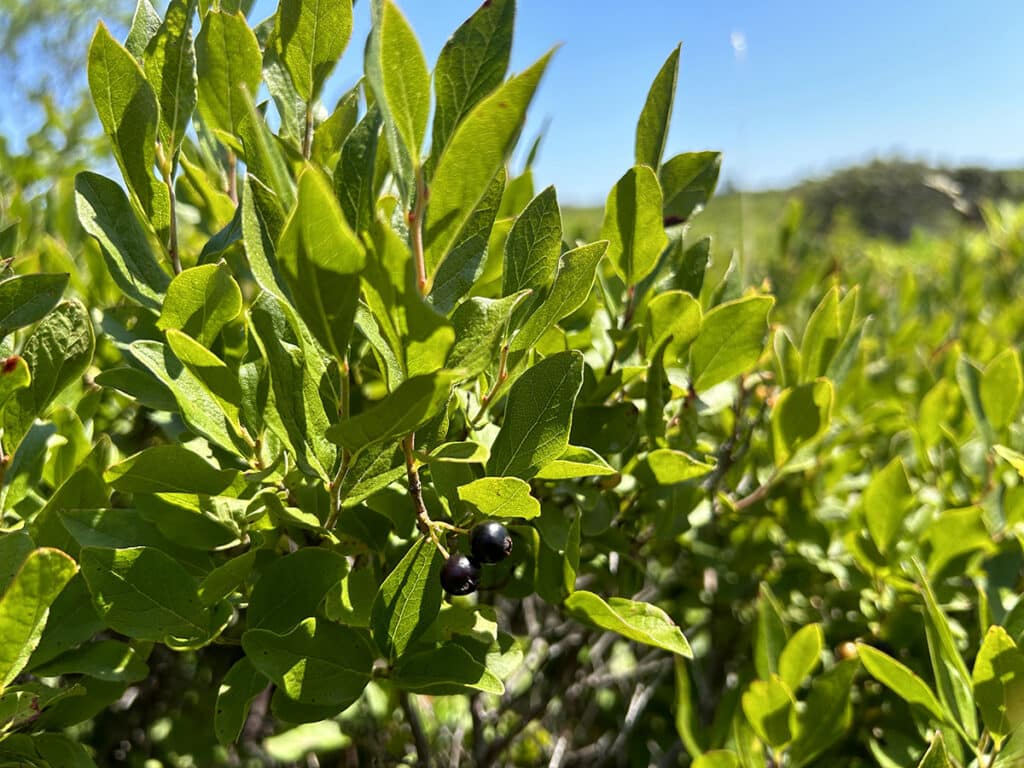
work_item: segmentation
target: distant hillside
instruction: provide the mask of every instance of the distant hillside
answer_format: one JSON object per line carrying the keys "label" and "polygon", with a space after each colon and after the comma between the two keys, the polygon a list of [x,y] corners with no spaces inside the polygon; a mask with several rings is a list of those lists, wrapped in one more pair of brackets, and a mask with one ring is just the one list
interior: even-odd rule
{"label": "distant hillside", "polygon": [[[774,247],[779,223],[789,200],[796,198],[803,203],[805,225],[824,234],[841,220],[845,226],[853,226],[866,235],[900,241],[908,239],[915,229],[942,233],[966,222],[980,223],[979,204],[985,200],[1024,200],[1024,170],[996,170],[973,167],[951,169],[933,168],[923,164],[900,161],[876,161],[869,164],[841,170],[823,179],[807,181],[788,189],[756,192],[719,192],[704,211],[694,218],[687,238],[693,240],[710,234],[714,239],[716,253],[743,248],[752,253]],[[603,213],[600,208],[571,208],[563,211],[563,225],[568,240],[597,238]]]}

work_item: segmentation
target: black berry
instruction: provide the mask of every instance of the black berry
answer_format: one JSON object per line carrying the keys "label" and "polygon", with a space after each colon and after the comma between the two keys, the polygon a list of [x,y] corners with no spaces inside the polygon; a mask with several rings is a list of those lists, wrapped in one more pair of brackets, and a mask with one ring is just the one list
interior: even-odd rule
{"label": "black berry", "polygon": [[453,552],[445,562],[441,572],[441,583],[443,588],[448,594],[458,596],[472,594],[478,588],[481,572],[479,564],[473,559],[459,552]]}
{"label": "black berry", "polygon": [[500,562],[511,554],[513,544],[512,539],[506,527],[500,523],[492,521],[475,526],[471,532],[470,537],[471,551],[474,558],[481,563],[492,564]]}

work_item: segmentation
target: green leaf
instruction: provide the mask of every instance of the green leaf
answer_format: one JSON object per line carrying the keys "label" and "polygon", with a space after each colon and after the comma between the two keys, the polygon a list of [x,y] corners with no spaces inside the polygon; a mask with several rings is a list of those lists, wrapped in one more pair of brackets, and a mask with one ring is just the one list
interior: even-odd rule
{"label": "green leaf", "polygon": [[994,452],[1013,467],[1023,479],[1024,477],[1024,455],[1004,445],[996,444],[993,447]]}
{"label": "green leaf", "polygon": [[757,363],[764,349],[765,339],[768,329],[768,315],[774,303],[774,298],[765,296],[753,296],[725,303],[714,308],[704,316],[700,332],[690,350],[691,373],[694,387],[698,392],[702,392],[717,384],[744,373]]}
{"label": "green leaf", "polygon": [[502,280],[502,296],[508,296],[529,288],[536,297],[551,284],[559,261],[562,239],[562,225],[555,188],[551,185],[532,200],[515,221],[505,241]]}
{"label": "green leaf", "polygon": [[178,444],[168,444],[147,448],[110,467],[104,474],[104,480],[117,490],[134,493],[195,493],[216,495],[227,489],[239,477],[239,471],[231,469],[222,470],[215,467],[197,454]]}
{"label": "green leaf", "polygon": [[79,301],[62,302],[38,324],[24,346],[22,356],[31,374],[31,380],[28,387],[17,389],[9,400],[2,414],[4,433],[4,450],[12,455],[37,417],[44,416],[50,403],[65,389],[84,374],[92,360],[95,343],[92,321],[87,311]]}
{"label": "green leaf", "polygon": [[[339,99],[333,113],[315,128],[313,138],[311,153],[311,161],[319,167],[334,167],[339,160],[342,147],[354,129],[359,118],[360,85],[357,84]],[[376,144],[372,154],[376,155]]]}
{"label": "green leaf", "polygon": [[334,192],[346,219],[356,232],[367,232],[376,215],[375,161],[382,120],[380,107],[372,105],[344,142],[334,174]]}
{"label": "green leaf", "polygon": [[467,464],[469,463],[482,464],[486,462],[490,454],[488,447],[473,441],[460,441],[458,442],[446,442],[436,447],[428,454],[417,453],[417,457],[427,463],[435,462]]}
{"label": "green leaf", "polygon": [[0,595],[6,589],[25,560],[34,548],[34,542],[26,529],[3,534],[0,538]]}
{"label": "green leaf", "polygon": [[146,234],[135,215],[125,193],[117,183],[101,175],[86,171],[75,175],[76,202],[79,220],[86,231],[96,239],[113,280],[126,295],[150,309],[159,309],[171,278],[161,266],[153,252]]}
{"label": "green leaf", "polygon": [[169,200],[166,186],[156,180],[153,170],[156,164],[155,147],[159,116],[159,106],[156,96],[141,67],[134,57],[111,36],[106,26],[100,23],[90,45],[88,61],[88,81],[96,109],[105,132],[113,141],[115,157],[127,184],[145,215],[149,217],[158,235],[164,237],[169,221]]}
{"label": "green leaf", "polygon": [[560,457],[568,447],[574,404],[583,381],[583,356],[578,352],[572,351],[552,355],[528,369],[512,386],[506,403],[504,421],[491,449],[491,457],[487,466],[488,474],[498,476],[512,476],[529,479],[548,463]]}
{"label": "green leaf", "polygon": [[146,48],[151,40],[157,33],[161,24],[161,17],[149,0],[137,0],[129,32],[125,42],[126,49],[137,59],[141,61]]}
{"label": "green leaf", "polygon": [[[393,228],[378,220],[371,227],[377,259],[368,260],[363,292],[390,347],[390,352],[398,359],[404,358],[404,375],[409,377],[436,372],[442,368],[450,348],[454,342],[454,330],[445,318],[421,296],[413,260],[408,246]],[[393,388],[396,382],[389,381]]]}
{"label": "green leaf", "polygon": [[359,698],[370,679],[374,659],[363,633],[320,619],[310,618],[298,624],[291,632],[280,634],[261,629],[249,629],[242,637],[242,645],[251,663],[291,698],[305,704],[344,709]]}
{"label": "green leaf", "polygon": [[759,595],[757,603],[757,623],[754,640],[754,655],[755,665],[758,676],[765,680],[779,672],[779,661],[783,650],[788,640],[788,631],[781,608],[767,583],[762,582],[759,587]]}
{"label": "green leaf", "polygon": [[800,350],[801,370],[801,381],[806,382],[825,375],[831,362],[838,350],[845,331],[842,325],[839,308],[840,304],[838,287],[834,285],[825,295],[809,318],[804,332]]}
{"label": "green leaf", "polygon": [[741,699],[743,711],[748,721],[760,738],[772,747],[777,749],[789,743],[792,737],[790,719],[795,703],[792,693],[777,675],[772,675],[769,680],[754,680]]}
{"label": "green leaf", "polygon": [[136,649],[126,643],[114,640],[101,640],[96,642],[84,644],[61,655],[49,662],[33,669],[33,674],[44,677],[53,677],[64,675],[84,674],[97,679],[110,681],[136,682],[146,678],[149,673],[149,667]]}
{"label": "green leaf", "polygon": [[531,350],[548,330],[580,308],[586,302],[593,286],[598,266],[608,247],[607,241],[598,241],[566,252],[560,256],[551,286],[539,304],[534,304],[518,333],[514,336],[510,345],[510,352],[517,356]]}
{"label": "green leaf", "polygon": [[496,217],[498,215],[506,179],[505,169],[501,168],[459,233],[452,248],[441,262],[429,290],[428,299],[439,312],[448,314],[459,300],[468,293],[485,269],[485,260]]}
{"label": "green leaf", "polygon": [[700,331],[702,320],[701,303],[691,295],[683,291],[664,291],[653,297],[648,304],[645,328],[647,350],[655,350],[669,337],[665,350],[670,365],[683,363],[683,356]]}
{"label": "green leaf", "polygon": [[78,570],[76,563],[67,554],[55,549],[42,548],[31,551],[22,562],[0,599],[0,693],[20,674],[39,643],[51,605]]}
{"label": "green leaf", "polygon": [[777,468],[784,466],[797,451],[826,433],[831,423],[834,394],[832,383],[825,378],[784,390],[778,397],[771,415],[771,422],[775,464]]}
{"label": "green leaf", "polygon": [[824,642],[824,634],[820,624],[810,624],[800,629],[788,640],[779,657],[778,670],[779,676],[791,691],[796,691],[805,679],[821,662],[820,658]]}
{"label": "green leaf", "polygon": [[401,690],[430,695],[450,695],[468,693],[474,690],[499,695],[505,691],[502,681],[462,647],[454,644],[447,644],[437,648],[403,656],[396,665],[391,677],[391,682]]}
{"label": "green leaf", "polygon": [[87,547],[81,550],[81,567],[96,609],[108,627],[129,637],[163,643],[178,648],[197,647],[209,641],[214,633],[210,613],[200,602],[195,581],[177,560],[157,549],[146,547],[119,549]]}
{"label": "green leaf", "polygon": [[229,597],[246,581],[255,563],[256,550],[250,550],[238,556],[231,559],[210,571],[200,584],[198,589],[198,593],[203,604],[209,607]]}
{"label": "green leaf", "polygon": [[491,299],[480,297],[471,297],[458,306],[450,318],[455,334],[455,342],[448,354],[448,358],[445,364],[448,369],[464,371],[464,378],[471,379],[485,372],[494,361],[497,356],[514,310],[523,303],[529,292],[522,291],[500,299]]}
{"label": "green leaf", "polygon": [[358,273],[365,266],[365,249],[346,223],[341,209],[328,183],[318,171],[309,166],[299,177],[297,205],[286,225],[277,249],[277,262],[290,290],[296,308],[314,337],[338,360],[346,358],[360,289]]}
{"label": "green leaf", "polygon": [[191,337],[177,330],[169,329],[166,333],[168,345],[176,356],[206,389],[215,401],[234,432],[242,439],[241,413],[240,408],[243,396],[241,387],[237,374],[207,348]]}
{"label": "green leaf", "polygon": [[365,450],[354,457],[343,479],[340,492],[344,507],[354,506],[377,491],[386,487],[396,480],[405,476],[406,470],[402,448],[392,443]]}
{"label": "green leaf", "polygon": [[470,504],[484,517],[533,519],[541,514],[540,504],[530,493],[530,487],[528,483],[516,477],[485,477],[458,488],[458,495],[461,500]]}
{"label": "green leaf", "polygon": [[512,44],[516,0],[493,0],[485,3],[457,29],[442,50],[434,70],[434,88],[436,96],[436,106],[433,123],[431,157],[435,164],[456,128],[479,101],[500,86],[507,70]]}
{"label": "green leaf", "polygon": [[195,51],[192,37],[192,0],[170,0],[162,23],[146,47],[144,65],[146,77],[154,89],[160,109],[158,136],[167,159],[173,162],[177,155],[196,104],[197,90]]}
{"label": "green leaf", "polygon": [[989,423],[994,430],[1002,430],[1015,421],[1019,413],[1024,389],[1024,372],[1021,367],[1020,358],[1015,348],[1008,348],[998,355],[989,363],[981,374],[980,389],[980,398],[983,409]]}
{"label": "green leaf", "polygon": [[[711,237],[706,236],[689,246],[684,248],[685,239],[681,238],[674,238],[675,253],[672,258],[672,262],[675,266],[672,282],[672,287],[686,292],[695,297],[700,297],[702,290],[706,271],[710,261]],[[662,184],[664,189],[667,182],[663,177]]]}
{"label": "green leaf", "polygon": [[659,447],[666,445],[666,428],[665,413],[666,399],[669,389],[668,377],[664,365],[664,353],[666,347],[672,338],[667,336],[656,349],[650,354],[650,363],[646,372],[644,392],[644,421],[645,429],[650,446]]}
{"label": "green leaf", "polygon": [[49,313],[58,303],[68,283],[69,275],[65,273],[35,273],[15,276],[0,282],[0,341],[14,331],[37,322]]}
{"label": "green leaf", "polygon": [[[687,222],[695,212],[707,205],[714,193],[718,180],[722,158],[722,153],[711,151],[676,154],[664,163],[659,170],[659,178],[664,198],[663,213],[666,225]],[[693,253],[694,260],[698,266],[703,258],[706,266],[707,247],[702,254],[699,250]],[[703,267],[696,270],[703,279]],[[699,284],[696,290],[699,294]]]}
{"label": "green leaf", "polygon": [[278,633],[288,633],[301,621],[314,616],[325,594],[341,581],[348,569],[348,565],[344,557],[327,549],[315,547],[305,547],[293,553],[277,559],[263,570],[251,596],[247,615],[249,629],[263,629]]}
{"label": "green leaf", "polygon": [[977,367],[965,357],[961,357],[957,362],[956,371],[956,378],[964,401],[986,445],[991,446],[995,441],[992,426],[989,422],[981,398],[981,386],[982,374]]}
{"label": "green leaf", "polygon": [[244,248],[250,269],[256,282],[263,290],[273,294],[278,299],[286,300],[287,294],[276,263],[276,240],[285,225],[286,214],[278,197],[252,174],[246,174],[241,203],[241,218]]}
{"label": "green leaf", "polygon": [[940,721],[946,719],[941,704],[927,684],[909,668],[881,651],[862,643],[857,643],[858,655],[866,670],[874,677],[907,702],[921,706]]}
{"label": "green leaf", "polygon": [[682,656],[674,656],[675,682],[675,723],[677,732],[686,750],[692,758],[697,759],[703,751],[704,733],[701,727],[688,668],[688,663]]}
{"label": "green leaf", "polygon": [[660,165],[667,139],[678,77],[678,70],[681,43],[671,53],[656,76],[649,91],[636,127],[635,158],[636,166],[645,165],[657,171]]}
{"label": "green leaf", "polygon": [[295,88],[301,98],[310,103],[318,97],[325,81],[346,47],[352,32],[352,0],[319,0],[315,2],[304,2],[300,0],[281,0],[276,15],[276,31],[280,49],[280,55],[290,75]]}
{"label": "green leaf", "polygon": [[248,447],[240,444],[237,436],[226,419],[216,400],[203,383],[173,355],[169,347],[154,341],[138,341],[129,346],[130,355],[154,376],[173,396],[183,421],[194,431],[226,450],[243,455]]}
{"label": "green leaf", "polygon": [[696,757],[693,763],[693,768],[741,768],[741,764],[738,756],[733,752],[729,750],[712,750]]}
{"label": "green leaf", "polygon": [[569,445],[561,456],[547,464],[536,473],[535,479],[555,480],[570,479],[584,477],[616,475],[616,470],[611,466],[598,454],[590,448],[578,446]]}
{"label": "green leaf", "polygon": [[853,678],[859,667],[858,659],[849,659],[838,664],[813,680],[803,711],[794,711],[791,717],[791,728],[795,736],[789,751],[795,767],[813,765],[815,758],[835,744],[849,729],[853,719],[853,713],[850,697]]}
{"label": "green leaf", "polygon": [[[51,687],[39,682],[25,682],[20,685],[13,686],[0,696],[0,726],[6,732],[23,728],[34,730],[40,726],[34,722],[39,719],[41,712],[56,705],[63,699],[80,696],[86,692],[79,684],[61,688]],[[25,763],[20,761],[16,763],[3,759],[3,765],[13,767],[44,765],[48,768],[53,765],[65,766],[71,764],[77,764],[64,755],[59,755],[62,760],[58,763]],[[8,758],[11,754],[4,751],[18,742],[25,744],[21,739],[28,739],[27,735],[11,735],[4,733],[8,737],[0,748],[0,758]],[[34,757],[36,750],[31,750]]]}
{"label": "green leaf", "polygon": [[714,469],[714,465],[708,464],[697,459],[682,451],[665,448],[661,448],[650,452],[647,456],[647,462],[657,483],[661,485],[673,485],[704,476]]}
{"label": "green leaf", "polygon": [[386,136],[393,164],[397,164],[400,183],[406,186],[405,198],[411,194],[412,174],[406,163],[414,169],[420,165],[420,153],[424,138],[430,110],[430,73],[418,41],[408,22],[392,0],[372,0],[373,27],[367,44],[365,67],[367,77],[384,115]]}
{"label": "green leaf", "polygon": [[[262,743],[263,749],[270,758],[281,764],[291,764],[300,763],[313,755],[324,755],[343,750],[352,744],[352,738],[342,731],[341,725],[336,720],[314,720],[264,738]],[[274,714],[284,720],[284,714],[278,709]]]}
{"label": "green leaf", "polygon": [[[996,757],[990,768],[1018,768],[1024,758],[1024,729],[1016,728],[1013,732]],[[941,768],[946,768],[946,766],[941,766]]]}
{"label": "green leaf", "polygon": [[239,316],[242,308],[242,297],[240,288],[233,278],[230,270],[224,263],[195,266],[178,274],[170,283],[157,326],[160,330],[175,329],[183,332],[205,346],[210,347],[224,326]]}
{"label": "green leaf", "polygon": [[985,636],[975,662],[972,676],[974,696],[986,728],[998,742],[1024,721],[1024,657],[1006,630],[999,626],[991,626]]}
{"label": "green leaf", "polygon": [[223,10],[211,10],[204,18],[201,30],[195,42],[198,77],[198,110],[205,124],[210,128],[233,134],[238,133],[239,125],[249,114],[251,100],[255,99],[261,78],[262,56],[257,38],[240,12],[229,13]]}
{"label": "green leaf", "polygon": [[971,742],[976,742],[978,735],[977,719],[971,676],[953,638],[948,619],[939,606],[923,568],[918,561],[913,559],[914,568],[925,605],[925,627],[932,666],[939,697],[951,723],[959,726]]}
{"label": "green leaf", "polygon": [[325,390],[330,379],[324,355],[293,314],[290,306],[269,293],[262,293],[249,310],[252,327],[269,366],[271,388],[265,415],[267,423],[292,451],[303,470],[327,479],[328,469],[334,466],[336,450],[326,436],[333,415],[337,413],[337,393]]}
{"label": "green leaf", "polygon": [[371,612],[371,627],[375,641],[390,659],[402,658],[407,648],[436,620],[441,604],[440,572],[443,559],[428,537],[420,537],[384,581],[374,601]]}
{"label": "green leaf", "polygon": [[581,590],[572,593],[564,602],[567,612],[575,618],[602,629],[614,631],[626,638],[671,652],[687,658],[692,658],[692,651],[681,630],[662,609],[649,603],[614,597],[605,600],[591,592]]}
{"label": "green leaf", "polygon": [[629,286],[635,285],[653,271],[663,250],[668,243],[662,220],[662,191],[654,171],[646,165],[640,165],[632,168],[618,180],[608,195],[600,237],[609,241],[608,254],[610,261]]}
{"label": "green leaf", "polygon": [[886,554],[903,525],[904,517],[913,498],[913,494],[902,459],[897,457],[873,476],[863,495],[863,507],[868,530],[881,553]]}
{"label": "green leaf", "polygon": [[928,571],[938,575],[946,565],[962,555],[977,551],[993,553],[999,550],[986,523],[987,518],[985,510],[980,505],[958,509],[943,510],[930,522],[922,537],[931,544],[931,551],[928,558]]}
{"label": "green leaf", "polygon": [[953,764],[950,761],[941,732],[936,732],[933,737],[929,747],[918,766],[918,768],[953,768]]}
{"label": "green leaf", "polygon": [[431,280],[468,220],[484,198],[494,178],[503,166],[518,136],[529,104],[551,56],[549,52],[523,73],[513,77],[477,104],[456,129],[439,159],[431,184],[431,194],[424,235],[427,272]]}
{"label": "green leaf", "polygon": [[452,386],[460,377],[458,373],[447,370],[406,379],[396,390],[354,417],[344,420],[330,429],[327,436],[355,454],[370,445],[400,438],[414,432],[429,421],[443,409],[451,395]]}
{"label": "green leaf", "polygon": [[267,677],[257,670],[248,657],[241,657],[228,671],[219,686],[214,717],[214,729],[219,743],[225,745],[235,742],[238,738],[245,723],[252,702],[269,684]]}

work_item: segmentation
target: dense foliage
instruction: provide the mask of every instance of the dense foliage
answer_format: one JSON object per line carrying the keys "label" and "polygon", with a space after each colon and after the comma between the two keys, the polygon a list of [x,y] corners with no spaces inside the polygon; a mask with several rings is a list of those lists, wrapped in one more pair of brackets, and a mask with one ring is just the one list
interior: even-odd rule
{"label": "dense foliage", "polygon": [[599,240],[566,243],[555,189],[534,190],[535,143],[518,174],[508,162],[551,54],[508,77],[515,0],[487,0],[448,42],[431,72],[405,19],[392,0],[373,0],[364,76],[329,112],[319,97],[353,29],[350,0],[282,0],[274,16],[254,26],[233,5],[173,0],[162,18],[142,0],[123,44],[100,24],[88,52],[88,86],[124,184],[87,169],[41,198],[14,186],[0,212],[0,427],[0,765],[312,765],[338,752],[342,764],[811,766],[1012,766],[1024,763],[1024,602],[1020,601],[1024,520],[1024,381],[1018,349],[1024,213],[1007,205],[985,204],[986,231],[898,248],[804,229],[797,206],[782,221],[777,251],[742,266],[687,233],[717,184],[720,155],[709,151],[664,156],[681,52],[673,50],[652,84],[636,129],[635,162],[609,192]]}

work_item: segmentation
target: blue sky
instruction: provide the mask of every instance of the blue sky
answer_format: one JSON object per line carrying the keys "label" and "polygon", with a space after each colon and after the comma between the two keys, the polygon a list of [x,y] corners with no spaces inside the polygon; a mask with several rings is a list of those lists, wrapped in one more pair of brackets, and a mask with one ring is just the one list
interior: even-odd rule
{"label": "blue sky", "polygon": [[[546,120],[551,122],[534,172],[538,187],[556,183],[563,204],[597,204],[632,162],[635,123],[652,78],[676,43],[683,42],[678,93],[667,153],[715,148],[724,151],[723,178],[747,190],[782,186],[881,154],[948,164],[978,163],[1001,167],[1024,166],[1024,0],[894,0],[845,3],[817,0],[635,0],[519,0],[512,70],[522,70],[553,45],[561,43],[533,104],[523,143],[527,145]],[[397,0],[416,30],[431,67],[448,36],[475,10],[480,0]],[[327,92],[329,104],[359,77],[369,14],[368,0],[356,0],[356,31]],[[272,13],[278,0],[257,0],[253,21]],[[732,40],[739,34],[745,39],[745,54],[738,58]],[[22,124],[11,114],[0,116],[1,129]]]}
{"label": "blue sky", "polygon": [[[783,185],[879,154],[950,163],[977,162],[1004,167],[1024,166],[1024,3],[1019,0],[932,0],[833,2],[690,0],[519,0],[512,69],[525,68],[553,44],[562,42],[534,103],[525,139],[550,118],[550,127],[535,171],[538,184],[555,183],[565,203],[597,203],[632,162],[635,123],[651,80],[676,42],[683,41],[679,86],[667,153],[716,148],[725,151],[723,175],[747,189]],[[478,6],[474,0],[398,0],[417,33],[431,66],[449,34]],[[357,0],[354,39],[336,79],[337,92],[357,76],[368,19],[368,2]],[[730,40],[736,32],[746,37],[746,55],[739,61]],[[254,13],[273,10],[273,3],[263,1]]]}

